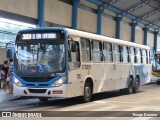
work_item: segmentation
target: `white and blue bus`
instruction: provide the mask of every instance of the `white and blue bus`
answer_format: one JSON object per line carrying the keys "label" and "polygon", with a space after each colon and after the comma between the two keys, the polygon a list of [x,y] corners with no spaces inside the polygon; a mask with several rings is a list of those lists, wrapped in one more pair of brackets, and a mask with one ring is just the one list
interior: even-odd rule
{"label": "white and blue bus", "polygon": [[83,102],[89,102],[92,94],[97,93],[113,90],[120,90],[120,92],[130,94],[138,91],[140,85],[150,82],[151,67],[149,54],[150,48],[147,46],[112,38],[81,31],[65,28],[45,28],[41,29],[37,29],[23,30],[18,32],[15,43],[14,64],[14,74],[13,78],[14,82],[13,86],[14,88],[14,96],[31,96],[38,97],[42,101],[46,101],[50,98],[57,99],[74,97],[78,96],[82,96]]}

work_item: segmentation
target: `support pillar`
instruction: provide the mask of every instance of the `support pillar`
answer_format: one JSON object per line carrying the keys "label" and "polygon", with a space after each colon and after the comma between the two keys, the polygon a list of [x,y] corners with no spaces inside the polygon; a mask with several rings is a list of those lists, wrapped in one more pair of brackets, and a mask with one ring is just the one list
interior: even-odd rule
{"label": "support pillar", "polygon": [[135,34],[135,29],[137,25],[136,23],[131,23],[132,30],[131,31],[131,42],[135,42],[135,36],[136,32]]}
{"label": "support pillar", "polygon": [[102,33],[102,19],[104,8],[105,7],[99,6],[98,6],[97,19],[97,34],[101,35]]}
{"label": "support pillar", "polygon": [[73,0],[72,11],[72,27],[73,29],[77,29],[78,13],[78,8],[80,1],[81,0]]}
{"label": "support pillar", "polygon": [[122,17],[117,17],[116,20],[116,38],[119,39],[120,39],[120,32],[121,28],[120,27],[122,19]]}
{"label": "support pillar", "polygon": [[147,41],[148,43],[147,38],[147,34],[149,29],[147,28],[143,28],[144,36],[144,45],[147,45]]}
{"label": "support pillar", "polygon": [[154,34],[154,53],[157,53],[157,43],[158,31],[155,31]]}
{"label": "support pillar", "polygon": [[38,23],[37,27],[44,27],[44,12],[45,0],[38,0]]}

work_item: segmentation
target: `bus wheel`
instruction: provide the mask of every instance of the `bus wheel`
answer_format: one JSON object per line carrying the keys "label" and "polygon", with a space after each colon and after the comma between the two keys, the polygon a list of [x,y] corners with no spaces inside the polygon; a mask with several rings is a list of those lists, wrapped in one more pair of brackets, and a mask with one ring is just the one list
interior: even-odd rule
{"label": "bus wheel", "polygon": [[133,92],[133,80],[134,79],[130,78],[130,83],[128,87],[129,88],[121,89],[120,88],[120,93],[123,94],[132,94]]}
{"label": "bus wheel", "polygon": [[136,93],[139,91],[140,83],[140,81],[138,77],[136,77],[133,89],[133,92]]}
{"label": "bus wheel", "polygon": [[91,86],[89,82],[86,82],[84,86],[83,100],[84,103],[85,101],[85,103],[90,101],[91,97],[91,93],[92,89],[91,91]]}
{"label": "bus wheel", "polygon": [[47,102],[48,100],[48,98],[37,98],[42,102]]}
{"label": "bus wheel", "polygon": [[156,80],[158,81],[156,81],[157,85],[160,85],[160,81]]}

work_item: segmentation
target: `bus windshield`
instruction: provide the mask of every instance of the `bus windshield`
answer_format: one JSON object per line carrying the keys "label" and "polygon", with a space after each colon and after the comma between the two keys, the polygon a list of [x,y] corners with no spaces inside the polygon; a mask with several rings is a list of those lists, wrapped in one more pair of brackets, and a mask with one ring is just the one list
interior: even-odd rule
{"label": "bus windshield", "polygon": [[157,71],[160,72],[160,58],[154,58],[153,64],[152,67],[153,71]]}
{"label": "bus windshield", "polygon": [[15,48],[15,72],[19,72],[17,73],[22,74],[28,75],[26,74],[34,75],[34,74],[38,76],[39,75],[50,74],[64,71],[65,65],[65,51],[64,42],[50,41],[45,42],[43,41],[39,42],[41,41],[20,41],[16,43]]}

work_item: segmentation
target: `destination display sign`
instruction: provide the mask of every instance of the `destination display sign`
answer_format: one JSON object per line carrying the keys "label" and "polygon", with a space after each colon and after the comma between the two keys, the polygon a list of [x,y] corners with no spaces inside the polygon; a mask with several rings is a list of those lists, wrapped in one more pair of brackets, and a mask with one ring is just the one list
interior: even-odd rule
{"label": "destination display sign", "polygon": [[64,41],[64,35],[65,37],[64,31],[30,31],[23,33],[19,33],[18,36],[18,40],[56,40],[63,39]]}
{"label": "destination display sign", "polygon": [[31,40],[38,39],[55,39],[59,38],[59,35],[55,33],[29,33],[31,34],[25,33],[27,34],[22,34],[21,37],[22,40],[30,40],[33,39]]}

